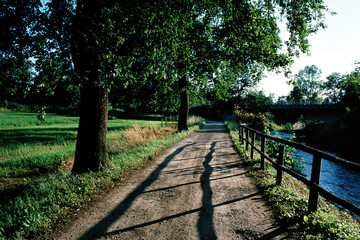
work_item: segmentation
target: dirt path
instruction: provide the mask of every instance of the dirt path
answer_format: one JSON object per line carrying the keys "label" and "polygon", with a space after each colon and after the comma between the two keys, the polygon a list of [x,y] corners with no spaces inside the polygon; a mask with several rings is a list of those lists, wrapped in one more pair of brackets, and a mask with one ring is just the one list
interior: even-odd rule
{"label": "dirt path", "polygon": [[266,205],[261,195],[249,178],[245,169],[240,166],[241,161],[222,122],[209,122],[204,128],[172,147],[156,158],[152,164],[142,171],[137,172],[125,181],[115,187],[110,193],[94,203],[75,220],[67,224],[66,229],[57,235],[50,238],[58,239],[281,239],[285,236],[275,224],[271,210]]}

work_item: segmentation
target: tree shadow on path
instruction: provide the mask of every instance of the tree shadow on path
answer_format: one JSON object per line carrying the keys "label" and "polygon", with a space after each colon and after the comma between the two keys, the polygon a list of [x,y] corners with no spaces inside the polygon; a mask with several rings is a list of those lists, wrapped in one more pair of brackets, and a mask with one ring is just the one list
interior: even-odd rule
{"label": "tree shadow on path", "polygon": [[212,142],[210,149],[210,152],[206,155],[205,160],[203,163],[204,168],[204,172],[200,178],[201,188],[203,192],[202,201],[202,206],[200,210],[199,217],[197,225],[198,230],[200,239],[217,239],[214,227],[213,217],[214,213],[214,207],[212,203],[212,197],[213,193],[210,184],[210,176],[213,171],[213,167],[209,164],[213,158],[213,153],[215,152],[215,148],[216,142]]}
{"label": "tree shadow on path", "polygon": [[[199,171],[200,177],[200,181],[194,181],[173,186],[151,190],[147,189],[150,186],[159,178],[160,174],[164,174],[164,170],[175,157],[187,148],[191,146],[196,146],[200,143],[194,143],[188,144],[178,149],[168,156],[165,159],[151,174],[130,193],[126,196],[124,200],[117,205],[109,214],[94,225],[78,239],[94,239],[102,237],[108,238],[114,236],[130,231],[160,223],[169,220],[192,214],[198,213],[197,230],[199,239],[218,239],[215,229],[214,222],[214,210],[218,207],[242,201],[249,198],[253,198],[260,195],[260,191],[237,198],[222,202],[217,204],[212,204],[213,192],[210,183],[213,181],[242,175],[245,173],[229,176],[222,176],[214,178],[213,173],[217,171],[216,165],[210,163],[216,158],[215,147],[221,148],[222,140],[212,141],[209,150],[209,142],[205,143],[208,153],[204,158],[202,171]],[[197,184],[200,183],[202,192],[201,207],[196,208],[142,223],[128,226],[124,228],[108,232],[109,228],[122,217],[140,195],[146,192],[155,192],[192,184]],[[215,132],[213,130],[218,133],[227,131],[219,124],[215,123],[199,131]],[[280,234],[279,230],[275,229],[260,239],[270,239]],[[185,170],[193,173],[195,169],[191,168]],[[233,167],[234,163],[232,162],[229,168]],[[171,171],[171,173],[176,173],[176,171]],[[210,178],[212,175],[213,179]]]}
{"label": "tree shadow on path", "polygon": [[[203,211],[202,208],[197,208],[188,211],[168,216],[155,220],[140,224],[121,229],[103,234],[103,235],[100,236],[107,236],[107,237],[134,230],[140,228],[146,227],[155,224],[170,220],[176,218],[196,213]],[[217,207],[221,207],[230,204],[247,199],[247,198],[251,198],[260,194],[260,192],[257,192],[252,194],[231,200],[217,204],[211,206],[213,209]],[[216,239],[216,235],[215,238],[207,238],[209,239]],[[207,239],[206,238],[202,238],[205,239]]]}
{"label": "tree shadow on path", "polygon": [[143,182],[134,190],[120,203],[118,205],[115,209],[104,218],[96,224],[79,238],[81,240],[94,239],[104,234],[108,228],[122,216],[135,200],[138,196],[158,178],[161,172],[169,163],[172,159],[186,148],[190,146],[196,144],[194,143],[183,146],[175,151],[170,155],[149,175],[147,179]]}

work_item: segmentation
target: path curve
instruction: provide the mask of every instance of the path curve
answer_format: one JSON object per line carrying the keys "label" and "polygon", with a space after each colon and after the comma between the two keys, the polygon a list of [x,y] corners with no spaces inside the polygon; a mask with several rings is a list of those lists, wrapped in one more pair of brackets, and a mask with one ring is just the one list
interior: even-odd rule
{"label": "path curve", "polygon": [[235,149],[224,124],[220,122],[209,122],[206,126],[170,148],[154,159],[154,162],[143,170],[135,173],[125,181],[120,183],[110,192],[92,204],[73,221],[70,221],[60,235],[50,237],[57,239],[281,239],[285,237],[280,228],[276,226],[273,213],[262,198],[263,197],[247,175],[246,169],[241,166],[241,160]]}

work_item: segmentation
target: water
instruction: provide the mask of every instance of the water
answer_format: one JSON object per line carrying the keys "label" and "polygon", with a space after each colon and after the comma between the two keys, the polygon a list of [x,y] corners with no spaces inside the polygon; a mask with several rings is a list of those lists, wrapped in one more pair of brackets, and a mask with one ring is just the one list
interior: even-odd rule
{"label": "water", "polygon": [[[332,193],[360,207],[360,173],[358,173],[338,165],[332,162],[323,159],[321,167],[320,186]],[[310,154],[301,150],[296,150],[295,152],[298,156],[303,158],[305,162],[305,168],[302,173],[305,174],[308,179],[310,179],[312,165],[313,155]],[[290,135],[290,134],[278,131],[274,131],[270,133],[274,136],[277,132],[283,139],[287,139]],[[336,156],[338,155],[327,151],[323,151],[329,154]]]}

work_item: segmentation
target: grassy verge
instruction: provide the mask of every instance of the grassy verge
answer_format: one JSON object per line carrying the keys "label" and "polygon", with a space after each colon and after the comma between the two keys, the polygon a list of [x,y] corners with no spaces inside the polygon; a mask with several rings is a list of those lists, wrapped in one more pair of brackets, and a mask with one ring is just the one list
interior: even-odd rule
{"label": "grassy verge", "polygon": [[[79,118],[53,114],[48,114],[45,121],[41,121],[37,120],[36,113],[0,112],[0,204],[8,203],[8,200],[21,193],[25,185],[43,175],[57,173],[62,170],[66,169],[67,165],[71,165],[72,157],[74,153]],[[138,129],[147,129],[148,126],[163,126],[168,125],[158,121],[130,120],[117,119],[108,121],[108,143],[112,150],[111,154],[115,154],[120,151],[128,148],[129,144],[126,146],[122,143],[123,149],[113,145],[115,142],[125,142],[124,133],[133,126],[138,126]],[[146,143],[142,140],[141,144]]]}
{"label": "grassy verge", "polygon": [[[0,129],[0,134],[13,141],[4,141],[6,146],[2,146],[0,154],[0,181],[1,185],[0,190],[4,190],[4,185],[14,195],[2,201],[0,207],[0,239],[18,239],[31,238],[46,231],[59,219],[65,220],[70,210],[77,208],[100,192],[122,176],[143,166],[145,162],[151,160],[158,153],[184,138],[199,128],[205,121],[197,122],[187,131],[176,133],[168,127],[161,127],[161,122],[122,120],[110,120],[108,141],[110,153],[111,168],[101,172],[74,175],[69,171],[73,154],[76,135],[76,128],[71,127],[72,123],[65,123],[60,120],[47,126],[25,122],[25,124],[19,120],[17,127],[12,127],[7,124]],[[62,136],[67,130],[68,138],[59,139],[53,136],[57,132]],[[150,125],[157,125],[160,127],[146,127]],[[129,127],[135,124],[142,127]],[[64,116],[65,121],[69,120]],[[15,186],[15,190],[10,188]]]}
{"label": "grassy verge", "polygon": [[231,136],[239,152],[242,156],[246,165],[249,167],[258,187],[263,190],[264,195],[273,208],[280,223],[287,228],[292,238],[297,239],[360,239],[360,222],[350,214],[320,197],[320,207],[316,212],[309,214],[307,211],[309,190],[305,185],[285,173],[283,182],[280,186],[276,186],[275,182],[276,170],[268,163],[264,171],[260,170],[260,161],[258,156],[251,160],[249,156],[249,152],[246,152],[245,147],[239,142],[238,133],[238,126],[233,120],[225,123],[230,130]]}

